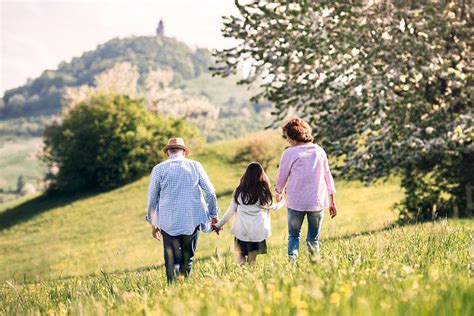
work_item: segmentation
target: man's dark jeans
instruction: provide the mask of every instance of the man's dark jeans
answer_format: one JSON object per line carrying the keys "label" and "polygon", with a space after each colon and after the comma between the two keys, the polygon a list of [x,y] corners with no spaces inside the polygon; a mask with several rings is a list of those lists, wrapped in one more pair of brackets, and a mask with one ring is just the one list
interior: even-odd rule
{"label": "man's dark jeans", "polygon": [[191,235],[184,235],[172,236],[163,231],[162,232],[164,248],[164,255],[167,279],[169,284],[171,284],[176,276],[184,275],[186,278],[191,274],[193,259],[197,245],[199,233],[199,225]]}

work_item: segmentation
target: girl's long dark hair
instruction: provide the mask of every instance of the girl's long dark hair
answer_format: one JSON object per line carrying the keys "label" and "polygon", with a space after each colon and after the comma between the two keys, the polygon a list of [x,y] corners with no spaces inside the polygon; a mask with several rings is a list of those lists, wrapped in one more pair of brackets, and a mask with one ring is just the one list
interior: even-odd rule
{"label": "girl's long dark hair", "polygon": [[241,178],[239,186],[235,189],[234,199],[237,204],[239,204],[238,197],[240,196],[241,201],[245,205],[249,205],[258,203],[261,205],[270,205],[272,202],[272,194],[270,188],[270,182],[262,166],[257,162],[251,162],[248,166],[245,172]]}

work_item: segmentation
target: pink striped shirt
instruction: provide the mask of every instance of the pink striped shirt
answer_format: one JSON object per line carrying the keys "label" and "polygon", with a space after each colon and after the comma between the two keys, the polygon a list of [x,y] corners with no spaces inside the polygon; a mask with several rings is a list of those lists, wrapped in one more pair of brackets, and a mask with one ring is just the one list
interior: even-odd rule
{"label": "pink striped shirt", "polygon": [[303,211],[319,211],[329,207],[329,194],[334,194],[336,190],[331,172],[329,166],[327,156],[323,148],[315,144],[306,144],[287,148],[282,155],[278,171],[275,192],[282,193],[286,186],[287,200],[287,207],[294,210]]}

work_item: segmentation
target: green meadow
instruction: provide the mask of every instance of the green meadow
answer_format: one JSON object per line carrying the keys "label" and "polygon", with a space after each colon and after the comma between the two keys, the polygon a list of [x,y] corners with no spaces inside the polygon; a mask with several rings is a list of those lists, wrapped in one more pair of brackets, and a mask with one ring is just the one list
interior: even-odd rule
{"label": "green meadow", "polygon": [[[38,314],[64,314],[231,315],[313,315],[317,313],[341,315],[472,315],[474,311],[473,257],[473,220],[446,220],[402,226],[394,225],[398,215],[390,209],[403,195],[396,178],[369,187],[357,182],[336,181],[339,215],[333,220],[327,214],[323,224],[320,260],[310,260],[304,247],[297,263],[293,264],[286,259],[286,210],[282,209],[272,215],[272,235],[268,240],[269,254],[258,257],[256,267],[238,267],[233,258],[233,239],[228,225],[222,234],[201,234],[192,277],[167,287],[163,265],[162,244],[153,239],[144,219],[148,176],[137,181],[106,193],[77,193],[71,196],[54,197],[38,196],[0,205],[0,314],[11,315]],[[232,163],[232,156],[241,141],[227,141],[206,146],[193,153],[191,158],[202,162],[216,188],[222,215],[228,204],[245,166]],[[275,180],[277,160],[267,172]],[[283,148],[281,140],[274,140]]]}

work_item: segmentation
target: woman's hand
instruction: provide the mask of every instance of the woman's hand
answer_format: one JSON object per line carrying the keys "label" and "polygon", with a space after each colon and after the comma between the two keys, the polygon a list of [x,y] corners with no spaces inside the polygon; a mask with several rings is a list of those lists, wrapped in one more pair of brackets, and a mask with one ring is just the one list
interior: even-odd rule
{"label": "woman's hand", "polygon": [[152,237],[157,240],[160,241],[161,239],[161,231],[157,226],[156,228],[152,226]]}
{"label": "woman's hand", "polygon": [[329,211],[331,218],[335,218],[333,217],[337,216],[337,208],[334,196],[334,194],[329,195],[330,201]]}
{"label": "woman's hand", "polygon": [[331,218],[335,218],[333,217],[337,216],[337,207],[334,201],[333,200],[330,204],[329,211]]}

